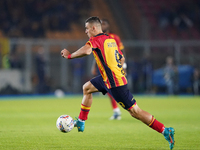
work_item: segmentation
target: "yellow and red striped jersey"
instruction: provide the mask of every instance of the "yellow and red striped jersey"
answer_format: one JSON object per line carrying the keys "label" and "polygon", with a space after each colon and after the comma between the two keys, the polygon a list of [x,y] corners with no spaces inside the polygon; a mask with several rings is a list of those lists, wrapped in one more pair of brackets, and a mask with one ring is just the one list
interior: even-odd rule
{"label": "yellow and red striped jersey", "polygon": [[102,33],[90,38],[88,42],[85,44],[88,44],[92,47],[93,53],[95,59],[100,72],[105,84],[106,85],[108,89],[116,87],[125,85],[127,84],[127,80],[121,64],[120,60],[123,56],[122,52],[121,51],[117,45],[115,40],[111,37],[103,33]]}

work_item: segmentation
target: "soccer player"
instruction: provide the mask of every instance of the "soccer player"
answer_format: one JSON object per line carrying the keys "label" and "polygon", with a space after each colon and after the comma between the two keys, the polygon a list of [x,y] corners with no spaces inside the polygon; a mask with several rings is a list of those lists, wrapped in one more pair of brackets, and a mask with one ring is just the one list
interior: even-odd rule
{"label": "soccer player", "polygon": [[[101,21],[102,29],[103,33],[104,33],[110,36],[115,39],[116,43],[120,50],[124,52],[124,46],[119,36],[110,32],[110,24],[108,20],[106,19],[102,19]],[[121,112],[117,104],[117,103],[113,97],[108,93],[106,94],[109,96],[113,110],[113,114],[110,118],[110,120],[116,119],[114,120],[120,120],[121,118]],[[92,66],[92,70],[91,68],[92,75],[97,75],[98,73],[97,68],[95,60]],[[125,62],[122,66],[125,71],[127,66]]]}
{"label": "soccer player", "polygon": [[115,100],[125,109],[129,112],[131,116],[141,121],[150,127],[158,132],[163,134],[165,138],[169,143],[170,149],[173,149],[174,145],[174,128],[170,127],[168,128],[158,121],[149,113],[139,108],[135,100],[130,92],[127,87],[127,80],[125,76],[121,65],[125,60],[114,39],[104,34],[101,27],[101,23],[98,17],[91,17],[86,20],[85,25],[85,32],[88,36],[89,40],[86,44],[76,51],[71,53],[66,49],[61,50],[61,56],[67,59],[72,59],[82,57],[90,55],[92,52],[97,63],[101,75],[98,76],[85,83],[83,86],[83,96],[80,113],[77,120],[74,123],[77,128],[79,132],[83,132],[85,128],[85,121],[87,120],[93,99],[92,97],[92,93],[97,92],[101,92],[104,94],[108,92],[112,95]]}

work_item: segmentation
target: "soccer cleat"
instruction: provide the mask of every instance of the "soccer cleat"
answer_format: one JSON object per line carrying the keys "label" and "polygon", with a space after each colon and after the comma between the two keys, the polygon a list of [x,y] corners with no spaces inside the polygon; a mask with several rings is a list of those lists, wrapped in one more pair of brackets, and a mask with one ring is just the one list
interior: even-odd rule
{"label": "soccer cleat", "polygon": [[121,120],[121,113],[119,112],[114,112],[113,116],[110,117],[110,120]]}
{"label": "soccer cleat", "polygon": [[77,127],[78,128],[78,132],[83,132],[85,127],[85,121],[80,121],[77,117],[75,121],[74,119],[74,127]]}
{"label": "soccer cleat", "polygon": [[174,128],[170,127],[171,128],[165,128],[164,132],[164,136],[167,141],[169,142],[169,146],[171,150],[173,149],[174,145],[174,136],[175,132]]}

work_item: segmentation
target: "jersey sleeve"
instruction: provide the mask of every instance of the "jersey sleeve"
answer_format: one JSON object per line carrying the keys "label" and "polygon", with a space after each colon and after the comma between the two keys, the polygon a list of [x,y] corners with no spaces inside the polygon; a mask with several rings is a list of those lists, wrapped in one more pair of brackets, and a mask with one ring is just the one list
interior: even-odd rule
{"label": "jersey sleeve", "polygon": [[86,46],[87,44],[91,46],[91,48],[96,48],[97,46],[95,40],[93,38],[93,37],[89,39],[90,40],[86,42]]}
{"label": "jersey sleeve", "polygon": [[92,49],[93,48],[92,43],[89,41],[87,41],[85,45],[89,45]]}

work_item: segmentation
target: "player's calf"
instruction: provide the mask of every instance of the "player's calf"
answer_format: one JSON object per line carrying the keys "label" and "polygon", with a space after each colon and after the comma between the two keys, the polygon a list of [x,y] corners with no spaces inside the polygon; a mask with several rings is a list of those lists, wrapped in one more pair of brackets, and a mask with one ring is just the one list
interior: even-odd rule
{"label": "player's calf", "polygon": [[150,120],[151,122],[152,115],[145,111],[139,108],[137,104],[129,110],[129,112],[131,115],[133,117],[141,121],[147,125],[149,125]]}

